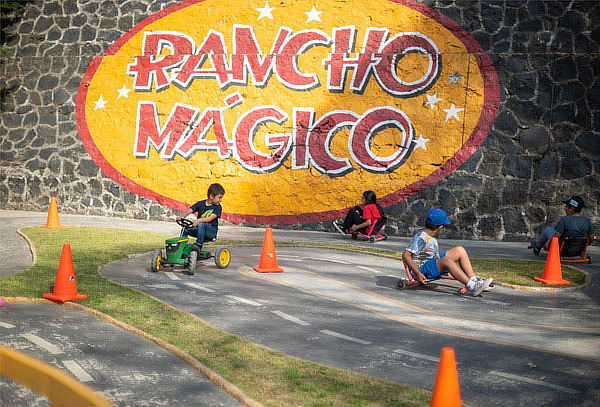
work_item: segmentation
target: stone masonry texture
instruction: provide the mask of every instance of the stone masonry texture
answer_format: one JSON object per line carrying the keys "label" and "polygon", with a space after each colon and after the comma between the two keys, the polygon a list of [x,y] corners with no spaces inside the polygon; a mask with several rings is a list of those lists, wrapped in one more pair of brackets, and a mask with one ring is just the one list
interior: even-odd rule
{"label": "stone masonry texture", "polygon": [[[563,213],[561,201],[572,194],[582,196],[588,205],[583,213],[592,218],[596,231],[600,230],[600,39],[600,3],[595,0],[430,0],[421,2],[454,20],[476,39],[495,64],[500,86],[499,112],[491,131],[478,151],[461,167],[435,184],[386,209],[388,217],[387,233],[403,236],[411,235],[420,227],[423,214],[432,206],[444,208],[455,222],[445,233],[444,237],[491,240],[525,240],[539,233],[546,225],[555,223]],[[46,211],[50,196],[58,196],[60,212],[146,219],[171,219],[175,211],[129,192],[103,174],[86,151],[78,135],[75,117],[75,98],[83,75],[94,57],[103,54],[111,44],[143,19],[173,4],[174,0],[33,0],[16,2],[22,6],[15,10],[2,10],[2,45],[0,56],[0,209]],[[284,226],[288,228],[332,230],[330,221],[317,224]]]}

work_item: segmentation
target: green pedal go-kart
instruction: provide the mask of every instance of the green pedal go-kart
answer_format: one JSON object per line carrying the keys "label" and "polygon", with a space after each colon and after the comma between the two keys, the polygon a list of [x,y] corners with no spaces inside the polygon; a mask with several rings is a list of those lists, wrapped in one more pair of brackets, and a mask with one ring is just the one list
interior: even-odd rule
{"label": "green pedal go-kart", "polygon": [[[152,272],[158,272],[164,266],[171,267],[182,266],[187,270],[186,274],[193,275],[195,271],[196,265],[198,260],[206,260],[213,257],[217,267],[221,269],[227,268],[231,260],[231,251],[227,248],[216,248],[214,255],[209,250],[199,250],[195,245],[190,243],[188,237],[184,237],[183,233],[185,229],[193,226],[193,222],[187,219],[178,219],[177,224],[183,227],[180,236],[165,240],[165,249],[153,250],[150,267]],[[213,242],[216,238],[207,240]]]}

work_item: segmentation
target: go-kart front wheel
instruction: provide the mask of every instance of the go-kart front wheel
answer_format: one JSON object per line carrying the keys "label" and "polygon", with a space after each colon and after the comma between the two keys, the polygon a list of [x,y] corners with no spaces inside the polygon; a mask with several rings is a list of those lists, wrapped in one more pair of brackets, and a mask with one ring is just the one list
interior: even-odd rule
{"label": "go-kart front wheel", "polygon": [[190,275],[194,275],[197,263],[198,257],[198,252],[194,250],[192,252],[191,250],[188,260],[188,264],[187,266],[188,270],[187,274]]}
{"label": "go-kart front wheel", "polygon": [[163,261],[162,251],[159,249],[153,251],[150,266],[152,272],[158,272],[160,269],[162,265]]}
{"label": "go-kart front wheel", "polygon": [[214,258],[215,256],[215,263],[218,268],[223,269],[228,267],[231,260],[231,252],[226,248],[219,248],[216,252]]}

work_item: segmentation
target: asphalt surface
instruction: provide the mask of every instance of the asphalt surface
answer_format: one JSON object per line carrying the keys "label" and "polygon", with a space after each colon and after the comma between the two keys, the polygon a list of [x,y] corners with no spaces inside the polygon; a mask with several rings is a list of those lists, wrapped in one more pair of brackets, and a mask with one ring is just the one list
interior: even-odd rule
{"label": "asphalt surface", "polygon": [[[441,281],[432,289],[396,290],[396,283],[403,274],[401,262],[380,257],[332,250],[277,247],[278,264],[286,270],[282,273],[258,274],[250,268],[259,263],[260,247],[231,247],[233,258],[229,269],[220,270],[209,260],[200,263],[194,277],[177,271],[149,272],[150,254],[144,254],[107,265],[101,272],[106,278],[141,291],[198,316],[216,326],[285,353],[431,390],[435,377],[440,349],[446,345],[456,349],[463,401],[471,405],[488,406],[596,406],[600,401],[600,319],[597,282],[600,272],[595,264],[577,266],[590,274],[591,284],[584,289],[555,292],[528,292],[499,287],[481,297],[457,296],[456,282]],[[152,365],[172,369],[173,382],[182,385],[177,379],[185,365],[154,344],[146,344],[152,349],[142,353],[132,340],[145,341],[80,311],[71,310],[77,317],[50,311],[57,321],[35,315],[61,306],[11,303],[0,310],[0,342],[62,367],[59,357],[33,345],[28,332],[77,350],[70,360],[81,360],[80,365],[95,379],[87,383],[121,405],[168,405],[169,395],[160,400],[145,391],[145,387],[168,388],[145,378],[139,388],[117,377],[128,377],[127,372],[118,375],[121,360],[111,357],[113,348],[130,354],[140,371],[128,376],[152,377]],[[62,224],[115,227],[177,235],[180,228],[170,223],[61,215]],[[441,238],[441,248],[461,244],[467,248],[472,257],[535,258],[522,243],[450,241]],[[3,246],[13,255],[21,249],[24,260],[29,250],[15,231],[19,226],[45,224],[45,214],[24,212],[0,211],[0,233],[17,241]],[[307,240],[348,244],[349,238],[331,233],[274,230],[275,240]],[[236,405],[228,396],[202,381],[201,375],[191,369],[189,380],[183,380],[190,397],[208,392],[223,399],[205,405]],[[220,228],[220,239],[262,240],[264,229],[225,226]],[[91,325],[87,336],[61,328],[69,318],[80,318],[75,326]],[[403,250],[409,238],[393,238],[375,245],[394,250]],[[25,260],[19,264],[0,265],[0,276],[21,271],[29,266]],[[114,374],[97,366],[111,366],[115,363]],[[172,398],[173,405],[203,405],[181,403],[179,398]],[[598,247],[593,247],[590,252],[598,259]],[[131,394],[123,395],[119,388],[127,389]],[[7,330],[1,323],[16,326]]]}

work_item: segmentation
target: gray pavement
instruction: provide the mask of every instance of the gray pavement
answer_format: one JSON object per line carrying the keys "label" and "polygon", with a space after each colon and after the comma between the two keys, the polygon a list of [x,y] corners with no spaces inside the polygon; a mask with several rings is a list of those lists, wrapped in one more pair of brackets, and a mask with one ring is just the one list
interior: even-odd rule
{"label": "gray pavement", "polygon": [[[428,389],[432,388],[440,347],[450,345],[456,348],[464,402],[472,405],[499,406],[518,406],[535,404],[542,406],[593,406],[600,402],[600,360],[598,286],[599,268],[594,264],[577,266],[590,274],[592,284],[583,290],[546,293],[532,293],[499,287],[479,298],[455,296],[456,286],[451,282],[439,282],[434,290],[395,290],[395,284],[403,272],[398,261],[378,257],[332,250],[279,247],[276,254],[285,273],[257,274],[250,267],[258,264],[260,248],[234,247],[232,265],[227,270],[217,270],[210,261],[200,265],[194,277],[175,272],[150,273],[148,269],[149,254],[113,263],[104,268],[103,275],[115,282],[141,290],[181,309],[192,313],[223,329],[292,355]],[[172,223],[61,215],[62,224],[113,227],[178,235],[179,227]],[[442,248],[459,244],[465,246],[473,257],[500,257],[535,258],[521,242],[442,241]],[[0,210],[0,233],[21,243],[7,244],[4,259],[18,251],[29,252],[23,240],[14,233],[19,226],[44,224],[46,214]],[[304,240],[339,243],[350,243],[347,237],[331,233],[282,230],[274,230],[275,240]],[[262,240],[265,229],[221,226],[219,239]],[[28,268],[32,258],[22,255],[20,264],[0,264],[0,277]],[[376,246],[401,251],[407,245],[408,238],[391,238]],[[594,246],[590,251],[593,257],[599,258],[600,250]],[[0,307],[0,323],[6,314]]]}
{"label": "gray pavement", "polygon": [[[91,315],[86,312],[59,305],[31,303],[11,303],[0,309],[0,344],[27,354],[52,366],[63,370],[94,389],[118,406],[182,406],[229,407],[240,406],[239,402],[221,390],[190,366],[166,350],[150,342]],[[22,388],[17,392],[5,390],[0,381],[0,406],[39,407],[49,405],[46,399]],[[4,380],[4,386],[9,382]]]}

